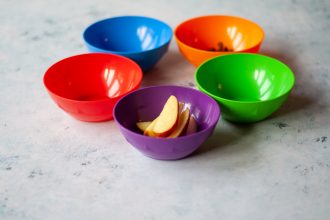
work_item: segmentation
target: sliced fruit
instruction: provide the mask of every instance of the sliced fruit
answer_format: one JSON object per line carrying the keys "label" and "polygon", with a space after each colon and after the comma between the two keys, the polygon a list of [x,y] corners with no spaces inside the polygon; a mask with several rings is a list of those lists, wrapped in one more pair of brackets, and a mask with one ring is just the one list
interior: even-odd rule
{"label": "sliced fruit", "polygon": [[153,129],[158,119],[159,118],[157,118],[153,120],[146,129],[145,128],[144,135],[146,135],[152,137],[156,137],[156,135],[153,131]]}
{"label": "sliced fruit", "polygon": [[150,121],[146,122],[137,122],[136,124],[139,129],[143,132],[147,129],[147,127],[153,122],[148,122]]}
{"label": "sliced fruit", "polygon": [[191,115],[189,119],[188,126],[187,125],[186,135],[187,135],[197,132],[197,123],[193,115]]}
{"label": "sliced fruit", "polygon": [[188,124],[190,113],[189,114],[189,109],[185,109],[180,115],[179,117],[178,124],[174,131],[167,137],[170,138],[174,138],[178,137],[183,133],[185,129]]}
{"label": "sliced fruit", "polygon": [[179,115],[182,111],[184,106],[184,103],[180,102],[179,103],[179,108],[178,113]]}
{"label": "sliced fruit", "polygon": [[178,118],[178,101],[176,97],[172,95],[171,95],[165,104],[159,116],[158,117],[157,121],[152,130],[158,137],[165,137],[171,133],[175,128],[177,124]]}

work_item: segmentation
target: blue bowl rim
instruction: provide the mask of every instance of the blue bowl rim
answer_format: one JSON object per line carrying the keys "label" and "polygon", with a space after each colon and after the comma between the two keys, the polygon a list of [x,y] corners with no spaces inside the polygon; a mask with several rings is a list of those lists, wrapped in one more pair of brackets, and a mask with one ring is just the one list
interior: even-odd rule
{"label": "blue bowl rim", "polygon": [[[151,17],[135,15],[125,15],[123,16],[119,16],[111,17],[99,20],[87,26],[83,32],[82,36],[85,43],[89,46],[105,53],[113,53],[121,55],[127,55],[138,54],[151,51],[156,50],[160,48],[169,44],[173,36],[173,31],[171,27],[168,24],[161,20],[156,19]],[[165,26],[170,32],[169,38],[163,44],[159,45],[156,47],[148,50],[128,51],[124,51],[106,50],[104,49],[91,44],[90,43],[87,39],[86,36],[87,31],[93,26],[106,21],[114,19],[118,19],[119,18],[138,18],[148,20],[152,20],[157,22]]]}

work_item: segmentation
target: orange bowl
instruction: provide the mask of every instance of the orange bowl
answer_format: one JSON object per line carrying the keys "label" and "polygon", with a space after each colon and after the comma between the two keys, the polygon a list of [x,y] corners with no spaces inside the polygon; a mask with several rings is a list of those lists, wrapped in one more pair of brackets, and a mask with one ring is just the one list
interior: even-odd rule
{"label": "orange bowl", "polygon": [[196,17],[185,21],[177,26],[175,30],[175,38],[179,49],[186,59],[195,66],[198,66],[205,61],[213,57],[238,52],[242,52],[257,53],[264,38],[264,33],[262,28],[254,22],[238,17],[218,15],[210,15],[208,16]]}

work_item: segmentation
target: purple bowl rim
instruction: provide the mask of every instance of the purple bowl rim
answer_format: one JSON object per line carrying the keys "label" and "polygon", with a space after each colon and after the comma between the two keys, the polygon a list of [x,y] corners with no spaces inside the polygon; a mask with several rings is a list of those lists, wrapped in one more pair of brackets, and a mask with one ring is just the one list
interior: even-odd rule
{"label": "purple bowl rim", "polygon": [[[139,137],[143,137],[149,139],[159,140],[170,141],[174,141],[179,139],[183,140],[184,139],[193,137],[206,132],[211,128],[214,126],[216,126],[220,118],[221,114],[221,109],[219,105],[213,98],[202,92],[196,89],[193,89],[189,87],[184,86],[172,85],[161,85],[157,86],[149,86],[137,89],[138,90],[132,91],[119,99],[117,103],[115,105],[113,111],[113,117],[114,121],[118,124],[120,128],[125,130],[126,131],[131,135]],[[189,135],[181,136],[174,138],[152,137],[137,133],[132,131],[121,125],[117,119],[116,111],[117,107],[122,101],[122,100],[131,95],[134,93],[141,92],[139,91],[151,89],[160,88],[161,87],[171,87],[190,90],[201,94],[207,98],[211,103],[212,101],[215,107],[216,105],[217,115],[217,119],[213,121],[211,125],[205,129],[202,130]]]}

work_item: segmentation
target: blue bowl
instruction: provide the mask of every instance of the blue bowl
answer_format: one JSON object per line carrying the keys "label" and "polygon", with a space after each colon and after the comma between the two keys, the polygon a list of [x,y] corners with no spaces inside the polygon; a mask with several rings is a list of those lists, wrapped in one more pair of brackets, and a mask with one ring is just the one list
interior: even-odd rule
{"label": "blue bowl", "polygon": [[96,22],[87,27],[83,34],[83,37],[87,47],[90,52],[112,53],[127,57],[139,64],[143,71],[147,71],[151,69],[167,51],[173,34],[171,27],[161,21],[152,18],[137,16],[122,16],[110,18]]}

